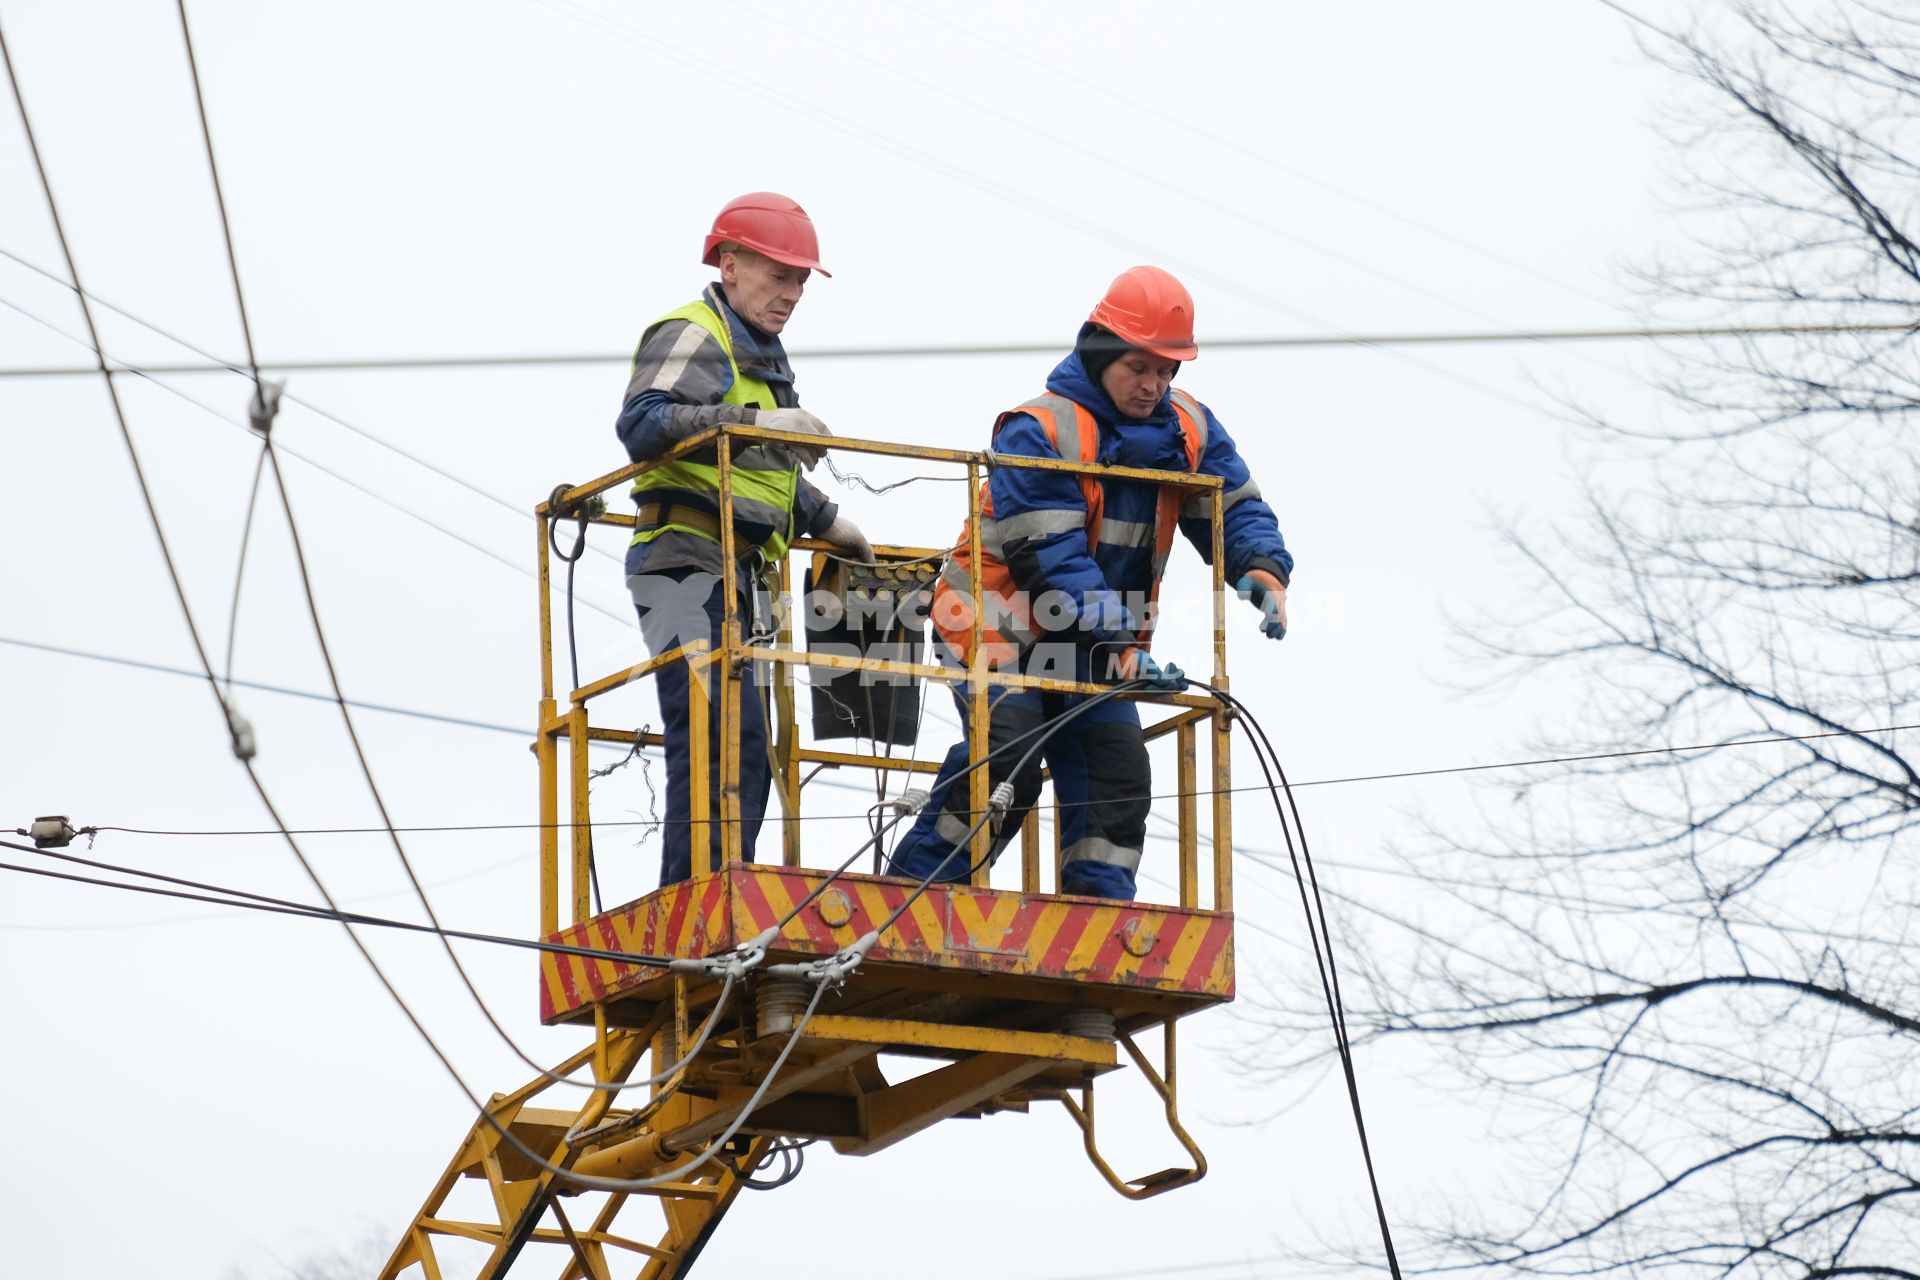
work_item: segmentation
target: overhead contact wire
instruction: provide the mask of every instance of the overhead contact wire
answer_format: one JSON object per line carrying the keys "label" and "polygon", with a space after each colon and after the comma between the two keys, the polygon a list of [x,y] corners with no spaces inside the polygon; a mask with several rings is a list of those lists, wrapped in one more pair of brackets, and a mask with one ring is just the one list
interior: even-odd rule
{"label": "overhead contact wire", "polygon": [[[264,451],[284,513],[304,598],[324,669],[363,780],[413,892],[436,931],[441,925],[430,898],[405,850],[364,749],[342,687],[320,614],[302,539],[268,425],[262,433]],[[232,277],[233,286],[257,397],[264,399],[230,223],[214,153],[214,146],[195,56],[185,0],[176,0],[194,91]],[[576,1081],[551,1071],[525,1051],[494,1014],[456,952],[449,934],[437,934],[447,957],[486,1022],[523,1063],[549,1081],[617,1093],[628,1086],[622,1083]],[[321,886],[317,874],[308,868],[318,890]]]}
{"label": "overhead contact wire", "polygon": [[[1914,723],[1785,735],[1775,735],[1666,747],[1643,748],[1317,779],[1289,783],[1291,789],[1468,773],[1707,751],[1919,730],[1920,723]],[[100,824],[86,830],[154,836],[205,837],[277,835],[277,830],[249,829],[200,830],[166,829]],[[511,823],[424,825],[395,827],[400,832],[436,832],[568,829],[580,824],[559,820],[551,824],[515,822]],[[1244,786],[1158,793],[1117,799],[1157,801],[1267,790],[1264,783]],[[355,703],[365,708],[443,720],[456,725],[519,733],[523,730],[367,703]],[[385,827],[328,827],[295,829],[295,834],[383,834]],[[864,817],[859,813],[798,815],[801,821],[851,821]],[[602,827],[654,825],[654,820],[595,820],[589,826]],[[325,696],[264,685],[250,686],[312,698]],[[1080,807],[1093,802],[1066,801],[1056,805],[1061,809]],[[1010,748],[1025,740],[1025,735],[1004,745]],[[159,668],[173,674],[188,674],[175,668]],[[26,644],[2,636],[0,642]]]}

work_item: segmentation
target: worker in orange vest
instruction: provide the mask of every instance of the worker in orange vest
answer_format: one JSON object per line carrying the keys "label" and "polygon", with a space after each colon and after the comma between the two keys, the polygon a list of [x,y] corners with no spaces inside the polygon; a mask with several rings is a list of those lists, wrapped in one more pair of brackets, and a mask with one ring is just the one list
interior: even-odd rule
{"label": "worker in orange vest", "polygon": [[[993,468],[981,494],[983,641],[989,665],[1033,675],[1088,681],[1143,679],[1170,691],[1186,685],[1177,667],[1157,664],[1147,651],[1160,584],[1177,528],[1211,562],[1211,495],[1143,482],[1025,468]],[[1262,632],[1275,640],[1286,635],[1286,591],[1294,563],[1275,521],[1231,438],[1206,406],[1170,384],[1181,363],[1196,357],[1193,299],[1176,277],[1158,267],[1139,266],[1119,275],[1081,328],[1073,351],[1055,367],[1045,394],[997,417],[992,434],[996,453],[1218,476],[1224,481],[1225,578],[1262,611]],[[1038,797],[1043,758],[1062,806],[1060,892],[1132,900],[1151,794],[1150,766],[1139,716],[1132,702],[1110,699],[1079,714],[1012,783],[1012,806],[998,824],[992,852],[1003,850]],[[961,882],[972,864],[966,849],[949,858],[980,818],[968,810],[968,787],[954,779],[970,762],[965,738],[949,752],[924,810],[891,857],[892,874]],[[972,566],[965,528],[936,588],[930,612],[949,662],[970,662]],[[1014,742],[1086,699],[1082,696],[1000,688],[992,691],[989,750]],[[1007,780],[1024,747],[993,755],[988,767],[991,786]],[[970,705],[956,688],[963,724]]]}

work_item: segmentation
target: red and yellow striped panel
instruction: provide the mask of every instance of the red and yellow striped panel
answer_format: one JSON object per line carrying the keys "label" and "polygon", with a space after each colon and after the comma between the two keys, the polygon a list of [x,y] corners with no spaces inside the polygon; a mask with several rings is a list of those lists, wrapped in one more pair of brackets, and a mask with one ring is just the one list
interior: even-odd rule
{"label": "red and yellow striped panel", "polygon": [[[1204,1001],[1229,1001],[1234,995],[1232,913],[955,886],[930,888],[879,939],[868,960],[1172,993]],[[551,940],[569,944],[679,956],[700,956],[725,949],[777,925],[828,873],[804,868],[737,864],[719,874],[669,887],[632,904],[555,934]],[[774,951],[803,956],[832,954],[872,929],[913,892],[913,884],[883,877],[843,875],[784,925]],[[542,1018],[550,1022],[660,976],[660,969],[548,954],[542,957]]]}

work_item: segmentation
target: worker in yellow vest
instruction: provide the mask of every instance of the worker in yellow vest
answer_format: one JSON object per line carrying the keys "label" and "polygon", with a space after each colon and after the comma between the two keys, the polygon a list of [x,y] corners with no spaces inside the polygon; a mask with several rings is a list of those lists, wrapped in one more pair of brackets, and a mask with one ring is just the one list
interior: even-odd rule
{"label": "worker in yellow vest", "polygon": [[[648,326],[638,346],[616,431],[636,463],[657,457],[682,440],[720,423],[736,423],[831,436],[822,420],[798,405],[791,366],[780,339],[812,273],[821,270],[815,226],[800,205],[781,195],[760,191],[740,197],[721,209],[704,244],[703,262],[721,273],[699,298]],[[717,451],[712,446],[642,473],[632,487],[639,517],[625,567],[646,645],[655,656],[697,639],[719,644],[723,623]],[[782,559],[796,536],[824,537],[855,557],[871,560],[871,548],[857,527],[800,474],[819,461],[817,450],[756,443],[732,454],[732,504],[740,617],[749,634],[755,614],[766,617],[759,570]],[[670,884],[692,875],[688,673],[684,664],[670,664],[657,672],[668,776],[661,884]],[[769,795],[771,777],[759,676],[750,667],[740,672],[741,848],[750,861]],[[717,730],[709,736],[708,811],[716,820],[698,868],[703,873],[720,859],[719,753],[722,736]]]}

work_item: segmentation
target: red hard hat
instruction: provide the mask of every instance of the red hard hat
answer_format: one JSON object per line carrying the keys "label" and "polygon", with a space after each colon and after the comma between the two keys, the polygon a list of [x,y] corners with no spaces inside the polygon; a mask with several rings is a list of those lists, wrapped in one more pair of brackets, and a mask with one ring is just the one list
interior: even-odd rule
{"label": "red hard hat", "polygon": [[806,212],[792,199],[773,192],[754,192],[733,199],[719,212],[705,241],[702,261],[709,266],[719,265],[718,246],[729,241],[789,266],[819,271],[822,276],[831,276],[821,267],[816,232]]}
{"label": "red hard hat", "polygon": [[1194,304],[1186,288],[1169,272],[1153,266],[1134,266],[1117,277],[1089,316],[1089,321],[1104,327],[1127,342],[1168,360],[1185,361],[1197,358],[1198,349],[1194,342]]}

